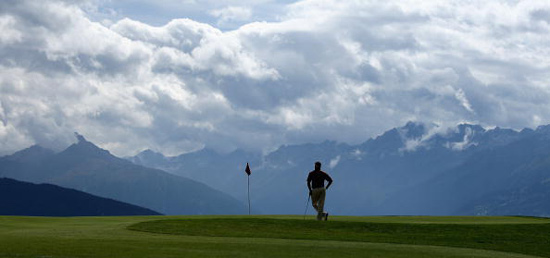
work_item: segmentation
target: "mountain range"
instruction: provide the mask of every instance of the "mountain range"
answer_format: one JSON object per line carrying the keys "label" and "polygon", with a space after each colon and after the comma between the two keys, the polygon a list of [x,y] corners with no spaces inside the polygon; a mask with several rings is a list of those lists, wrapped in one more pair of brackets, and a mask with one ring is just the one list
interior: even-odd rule
{"label": "mountain range", "polygon": [[72,189],[63,188],[55,185],[47,184],[34,184],[6,178],[0,178],[0,215],[35,216],[119,216],[142,215],[160,215],[159,213],[152,210],[105,198],[102,198]]}
{"label": "mountain range", "polygon": [[8,156],[0,158],[0,176],[33,183],[47,183],[78,190],[91,194],[120,201],[154,210],[164,214],[239,214],[247,212],[247,208],[243,203],[228,195],[199,182],[178,176],[156,169],[136,165],[126,160],[116,157],[88,141],[83,136],[76,134],[78,142],[58,153],[49,150],[36,145]]}
{"label": "mountain range", "polygon": [[353,145],[329,141],[296,145],[285,145],[267,154],[239,150],[229,153],[220,153],[207,148],[198,151],[171,157],[149,150],[144,151],[135,156],[122,159],[114,156],[78,135],[78,142],[58,154],[37,145],[0,159],[0,176],[38,183],[50,183],[141,206],[166,214],[242,214],[247,212],[247,176],[244,171],[247,162],[251,165],[250,194],[253,212],[268,214],[302,214],[306,207],[307,196],[306,177],[316,161],[322,161],[324,170],[332,176],[335,182],[327,194],[326,208],[331,214],[352,215],[509,215],[550,216],[550,133],[550,126],[541,126],[535,129],[514,130],[498,128],[486,129],[478,125],[461,124],[453,128],[441,128],[436,125],[410,122],[403,126],[389,130],[360,144]]}
{"label": "mountain range", "polygon": [[282,146],[278,149],[265,155],[238,150],[224,155],[208,149],[172,157],[148,150],[128,159],[137,164],[157,168],[202,182],[229,194],[242,201],[246,200],[246,176],[243,171],[247,161],[251,164],[252,173],[250,177],[252,206],[265,213],[276,214],[302,214],[307,200],[306,176],[316,161],[322,161],[323,167],[334,179],[333,187],[328,191],[326,206],[333,214],[360,215],[516,215],[550,216],[550,205],[547,201],[550,197],[550,126],[540,126],[536,130],[526,129],[520,131],[498,128],[486,129],[478,125],[463,124],[447,129],[432,125],[410,122],[405,126],[389,130],[358,145],[352,145],[328,141],[308,144]]}

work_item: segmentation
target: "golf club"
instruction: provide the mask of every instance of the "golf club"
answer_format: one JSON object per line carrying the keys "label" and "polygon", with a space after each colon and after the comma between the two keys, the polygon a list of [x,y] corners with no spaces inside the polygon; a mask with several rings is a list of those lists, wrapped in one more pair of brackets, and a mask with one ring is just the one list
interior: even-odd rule
{"label": "golf club", "polygon": [[303,219],[305,220],[308,208],[311,195],[309,194],[308,193],[308,198],[306,204],[306,206]]}

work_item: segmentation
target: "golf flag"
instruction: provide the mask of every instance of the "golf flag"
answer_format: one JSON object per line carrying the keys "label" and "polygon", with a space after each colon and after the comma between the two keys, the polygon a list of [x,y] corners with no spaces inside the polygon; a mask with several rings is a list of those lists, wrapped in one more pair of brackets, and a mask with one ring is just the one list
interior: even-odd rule
{"label": "golf flag", "polygon": [[249,163],[247,163],[245,171],[249,177],[251,175],[251,171],[249,165]]}
{"label": "golf flag", "polygon": [[245,171],[247,175],[247,179],[248,185],[247,183],[248,200],[248,209],[249,215],[251,214],[250,203],[250,176],[251,172],[248,161],[245,170]]}

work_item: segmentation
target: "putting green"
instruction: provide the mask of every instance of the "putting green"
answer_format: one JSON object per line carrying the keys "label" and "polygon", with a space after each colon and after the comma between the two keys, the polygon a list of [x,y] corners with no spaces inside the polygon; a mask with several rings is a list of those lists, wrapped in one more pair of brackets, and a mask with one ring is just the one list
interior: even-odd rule
{"label": "putting green", "polygon": [[[501,257],[536,257],[524,255],[519,252],[505,252],[490,250],[481,250],[477,248],[460,248],[449,246],[422,243],[404,244],[348,239],[333,240],[329,231],[321,232],[311,232],[311,236],[300,239],[289,237],[241,236],[227,236],[227,232],[254,222],[258,233],[267,227],[279,227],[282,233],[289,230],[292,235],[297,235],[304,230],[300,216],[260,216],[254,217],[242,216],[152,216],[150,217],[84,217],[62,218],[27,217],[0,217],[0,257],[314,257]],[[405,220],[411,219],[418,221],[410,217],[334,217],[334,221],[322,222],[338,235],[354,228],[356,223],[367,223],[379,225],[388,225],[390,220],[394,225],[415,225]],[[195,223],[195,226],[211,226],[210,233],[223,232],[210,236],[200,235],[164,234],[136,231],[140,226],[162,224],[167,222]],[[520,226],[546,225],[545,221],[534,219],[528,223],[529,218],[504,218]],[[353,224],[350,228],[338,230],[329,227],[338,226],[342,223]],[[489,223],[483,224],[511,226],[509,223],[499,222]],[[305,225],[314,225],[319,223],[308,218]],[[434,223],[439,223],[440,217],[434,217]],[[431,224],[427,220],[419,225]],[[384,223],[372,223],[377,221],[384,221]],[[475,217],[471,223],[476,223]],[[360,235],[365,233],[355,232]],[[323,238],[318,235],[328,236]]]}

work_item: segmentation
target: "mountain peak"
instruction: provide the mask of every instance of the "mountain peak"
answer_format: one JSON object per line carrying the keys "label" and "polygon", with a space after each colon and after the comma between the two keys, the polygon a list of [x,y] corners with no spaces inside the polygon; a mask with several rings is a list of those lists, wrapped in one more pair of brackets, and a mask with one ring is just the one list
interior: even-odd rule
{"label": "mountain peak", "polygon": [[66,155],[92,157],[97,157],[109,158],[113,157],[109,151],[100,148],[91,142],[87,141],[85,137],[75,132],[75,137],[77,138],[78,142],[70,146],[61,153],[62,154]]}
{"label": "mountain peak", "polygon": [[422,123],[417,122],[409,121],[405,126],[400,128],[400,131],[406,139],[417,139],[422,137],[426,132],[426,128],[424,124]]}
{"label": "mountain peak", "polygon": [[160,157],[165,157],[162,153],[154,151],[150,149],[146,149],[137,154],[136,156],[147,156]]}
{"label": "mountain peak", "polygon": [[74,132],[74,134],[78,141],[78,143],[88,142],[83,135],[79,134],[78,132]]}
{"label": "mountain peak", "polygon": [[127,157],[126,159],[131,161],[136,164],[140,165],[149,164],[157,164],[161,163],[167,159],[168,158],[161,153],[160,152],[156,152],[150,149],[147,149],[143,151],[132,157]]}
{"label": "mountain peak", "polygon": [[8,159],[15,161],[31,162],[35,161],[38,162],[43,160],[54,155],[55,154],[53,150],[48,149],[38,145],[33,145],[33,146],[17,152],[11,155],[7,156]]}
{"label": "mountain peak", "polygon": [[542,126],[538,126],[535,131],[539,133],[550,133],[550,125],[540,125]]}
{"label": "mountain peak", "polygon": [[474,125],[466,123],[463,123],[458,125],[458,129],[461,134],[472,132],[482,133],[486,131],[482,126],[478,125]]}

